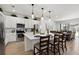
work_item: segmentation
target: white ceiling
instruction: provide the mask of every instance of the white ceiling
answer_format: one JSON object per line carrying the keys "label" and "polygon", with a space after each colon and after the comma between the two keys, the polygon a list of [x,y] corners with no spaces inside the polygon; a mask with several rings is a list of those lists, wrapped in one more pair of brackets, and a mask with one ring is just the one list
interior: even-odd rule
{"label": "white ceiling", "polygon": [[[35,4],[34,7],[34,12],[35,16],[40,18],[42,13],[41,12],[41,8],[44,8],[44,17],[47,19],[49,15],[48,14],[48,10],[51,10],[53,12],[51,14],[52,20],[58,21],[63,20],[71,19],[75,18],[79,18],[79,4]],[[20,15],[20,14],[24,16],[24,15],[27,16],[31,17],[32,8],[31,4],[15,4],[15,8],[16,10],[15,14]],[[0,4],[0,7],[2,7],[4,11],[4,13],[8,15],[9,14],[11,14],[13,9],[11,4],[7,4],[6,6],[6,4],[2,4],[1,6]]]}

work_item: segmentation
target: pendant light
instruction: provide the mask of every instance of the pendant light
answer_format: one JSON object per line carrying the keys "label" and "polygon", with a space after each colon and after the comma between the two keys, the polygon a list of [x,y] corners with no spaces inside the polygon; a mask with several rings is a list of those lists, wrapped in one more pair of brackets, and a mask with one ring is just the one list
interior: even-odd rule
{"label": "pendant light", "polygon": [[42,9],[42,15],[41,20],[45,19],[44,18],[43,13],[44,8],[40,8]]}
{"label": "pendant light", "polygon": [[49,21],[51,21],[51,14],[50,16],[51,11],[47,11],[49,12]]}
{"label": "pendant light", "polygon": [[32,19],[34,19],[34,4],[32,4]]}
{"label": "pendant light", "polygon": [[16,13],[16,9],[14,4],[10,7],[12,7],[12,12],[11,16],[16,17],[17,17]]}
{"label": "pendant light", "polygon": [[15,7],[15,5],[12,5],[13,10],[12,10],[14,14],[16,12]]}

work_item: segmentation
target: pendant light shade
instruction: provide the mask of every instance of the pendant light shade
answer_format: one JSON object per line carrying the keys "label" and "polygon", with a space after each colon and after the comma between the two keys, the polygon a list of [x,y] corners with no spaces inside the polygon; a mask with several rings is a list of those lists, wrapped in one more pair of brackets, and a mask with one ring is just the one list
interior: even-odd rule
{"label": "pendant light shade", "polygon": [[13,10],[11,11],[16,12],[15,5],[12,5]]}
{"label": "pendant light shade", "polygon": [[34,4],[32,4],[32,19],[34,19]]}
{"label": "pendant light shade", "polygon": [[42,9],[42,13],[41,20],[43,20],[44,19],[43,14],[43,12],[44,8],[40,8]]}
{"label": "pendant light shade", "polygon": [[32,19],[34,19],[34,14],[32,14]]}
{"label": "pendant light shade", "polygon": [[45,17],[41,17],[41,20],[45,19],[43,18]]}
{"label": "pendant light shade", "polygon": [[47,11],[49,12],[49,21],[51,21],[51,14],[50,16],[51,11]]}

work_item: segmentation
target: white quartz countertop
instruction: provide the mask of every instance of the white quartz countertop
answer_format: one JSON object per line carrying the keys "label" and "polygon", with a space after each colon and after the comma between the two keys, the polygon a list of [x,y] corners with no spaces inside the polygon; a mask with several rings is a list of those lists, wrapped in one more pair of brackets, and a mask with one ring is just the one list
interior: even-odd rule
{"label": "white quartz countertop", "polygon": [[[34,36],[33,32],[30,33],[29,31],[28,33],[24,33],[25,37],[26,37],[31,40],[37,40],[41,38],[38,37],[34,37],[36,36],[40,36],[38,35],[43,36],[47,36],[45,35],[35,34]],[[54,36],[54,34],[50,33],[50,35]]]}
{"label": "white quartz countertop", "polygon": [[40,38],[38,37],[34,37],[36,36],[32,34],[34,33],[24,33],[25,37],[26,37],[31,40],[36,40]]}

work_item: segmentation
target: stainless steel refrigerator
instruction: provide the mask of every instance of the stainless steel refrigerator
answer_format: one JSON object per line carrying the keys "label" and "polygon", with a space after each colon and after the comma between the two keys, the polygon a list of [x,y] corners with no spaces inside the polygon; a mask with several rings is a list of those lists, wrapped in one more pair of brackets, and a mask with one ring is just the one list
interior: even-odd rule
{"label": "stainless steel refrigerator", "polygon": [[5,39],[4,34],[4,15],[3,17],[2,13],[0,13],[0,55],[6,54],[5,53],[5,46],[4,37]]}

